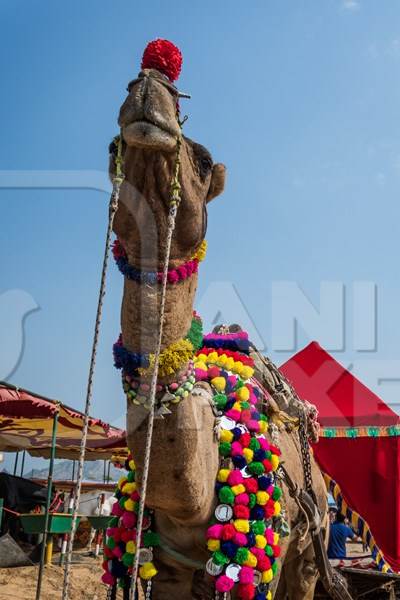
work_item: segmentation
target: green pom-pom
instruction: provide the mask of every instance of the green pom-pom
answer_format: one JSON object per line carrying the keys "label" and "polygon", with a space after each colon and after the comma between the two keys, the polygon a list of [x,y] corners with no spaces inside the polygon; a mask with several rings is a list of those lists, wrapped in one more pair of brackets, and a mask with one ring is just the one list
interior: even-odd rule
{"label": "green pom-pom", "polygon": [[118,501],[121,508],[124,508],[125,503],[128,498],[127,496],[123,496],[118,500],[120,501]]}
{"label": "green pom-pom", "polygon": [[267,460],[271,460],[272,454],[273,453],[269,450],[267,451],[266,452],[266,458]]}
{"label": "green pom-pom", "polygon": [[144,545],[147,547],[151,546],[154,547],[159,545],[160,543],[160,539],[159,534],[156,533],[151,531],[149,531],[144,534],[143,542],[144,540]]}
{"label": "green pom-pom", "polygon": [[250,463],[249,464],[247,468],[249,472],[253,475],[257,475],[258,476],[264,473],[265,469],[263,463],[255,461]]}
{"label": "green pom-pom", "polygon": [[230,563],[229,562],[229,558],[224,554],[220,551],[218,550],[214,552],[212,557],[214,562],[218,565],[222,565]]}
{"label": "green pom-pom", "polygon": [[268,420],[266,415],[261,413],[260,414],[259,419],[263,421],[267,422],[267,420]]}
{"label": "green pom-pom", "polygon": [[224,409],[226,405],[228,400],[226,395],[221,393],[217,393],[213,398],[215,404],[218,409],[220,410]]}
{"label": "green pom-pom", "polygon": [[114,527],[118,527],[119,525],[119,517],[113,517],[110,521],[108,527],[112,528]]}
{"label": "green pom-pom", "polygon": [[108,538],[107,539],[107,543],[106,541],[107,546],[111,549],[114,549],[116,545],[114,538],[110,537]]}
{"label": "green pom-pom", "polygon": [[251,407],[250,403],[246,401],[242,401],[241,403],[241,407],[243,410],[250,409]]}
{"label": "green pom-pom", "polygon": [[128,483],[129,482],[131,483],[135,481],[135,472],[133,471],[129,471],[127,474]]}
{"label": "green pom-pom", "polygon": [[223,486],[219,491],[218,495],[221,502],[225,504],[229,504],[233,505],[234,503],[235,496],[230,487],[228,486]]}
{"label": "green pom-pom", "polygon": [[222,456],[226,457],[230,455],[231,451],[231,444],[228,442],[221,442],[219,445],[219,452]]}
{"label": "green pom-pom", "polygon": [[282,490],[277,485],[274,489],[272,496],[273,500],[275,500],[276,501],[280,499],[282,495]]}
{"label": "green pom-pom", "polygon": [[120,578],[119,580],[118,578],[118,587],[120,588],[124,588],[125,586],[125,580],[124,578]]}
{"label": "green pom-pom", "polygon": [[236,391],[242,387],[244,386],[244,384],[243,380],[239,379],[238,379],[236,384],[235,385],[234,390]]}
{"label": "green pom-pom", "polygon": [[244,547],[239,547],[236,553],[235,560],[238,564],[242,564],[247,560],[249,555],[249,551],[248,549]]}
{"label": "green pom-pom", "polygon": [[272,547],[270,545],[266,545],[265,550],[265,552],[268,557],[272,557],[274,555]]}
{"label": "green pom-pom", "polygon": [[278,571],[279,565],[278,561],[274,561],[274,562],[271,566],[271,568],[273,572],[273,573],[275,577]]}
{"label": "green pom-pom", "polygon": [[266,527],[265,523],[262,521],[256,521],[252,523],[251,528],[254,534],[257,535],[262,535],[265,533]]}
{"label": "green pom-pom", "polygon": [[260,448],[260,444],[257,438],[251,438],[249,445],[249,448],[254,451],[252,452],[259,450]]}
{"label": "green pom-pom", "polygon": [[126,552],[126,553],[123,554],[122,559],[123,564],[127,567],[129,567],[133,565],[134,558],[134,554],[131,554]]}
{"label": "green pom-pom", "polygon": [[256,505],[257,501],[257,498],[255,494],[254,493],[250,493],[249,496],[249,507],[252,508]]}

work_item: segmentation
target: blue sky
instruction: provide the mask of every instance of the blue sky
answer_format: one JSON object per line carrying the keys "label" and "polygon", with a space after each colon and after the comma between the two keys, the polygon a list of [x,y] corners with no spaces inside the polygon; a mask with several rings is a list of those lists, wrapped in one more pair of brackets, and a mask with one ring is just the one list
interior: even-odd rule
{"label": "blue sky", "polygon": [[[400,177],[400,4],[394,0],[340,0],[221,2],[150,1],[146,3],[96,0],[81,2],[1,0],[2,143],[0,150],[0,199],[2,216],[0,321],[5,332],[0,358],[7,363],[10,346],[19,338],[18,318],[23,309],[6,293],[21,289],[41,308],[25,317],[25,348],[18,366],[9,378],[12,382],[83,408],[107,210],[108,194],[95,190],[59,189],[60,171],[74,171],[63,176],[67,182],[81,173],[82,181],[93,181],[88,171],[97,172],[96,179],[105,180],[108,142],[117,131],[116,118],[128,81],[136,75],[146,42],[159,36],[173,40],[184,53],[184,68],[178,85],[193,96],[183,107],[190,117],[184,132],[208,147],[216,160],[224,162],[229,170],[226,192],[209,206],[208,256],[201,268],[199,300],[218,282],[227,282],[227,296],[221,296],[217,312],[231,302],[232,284],[271,354],[281,364],[292,352],[277,352],[271,343],[273,285],[281,281],[295,282],[317,308],[320,303],[320,282],[343,282],[346,290],[346,337],[343,350],[334,355],[345,365],[360,364],[370,386],[392,403],[398,398],[400,324],[399,319],[400,289],[398,232],[400,217],[399,189]],[[122,424],[124,401],[118,375],[112,367],[111,346],[118,333],[122,280],[113,265],[109,276],[92,414]],[[359,280],[377,284],[377,346],[374,352],[359,352],[352,337],[352,285]],[[32,175],[10,171],[45,171],[38,176],[53,189],[10,189],[10,180],[23,187]],[[298,348],[306,344],[315,332],[299,330]],[[390,382],[378,382],[381,366]]]}

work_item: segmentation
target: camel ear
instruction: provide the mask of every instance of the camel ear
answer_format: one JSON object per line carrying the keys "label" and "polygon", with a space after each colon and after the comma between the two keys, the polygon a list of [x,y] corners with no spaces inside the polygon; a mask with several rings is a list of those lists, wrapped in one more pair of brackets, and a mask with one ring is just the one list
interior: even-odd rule
{"label": "camel ear", "polygon": [[210,185],[207,196],[207,202],[209,202],[217,196],[221,194],[224,190],[225,184],[226,169],[224,165],[220,163],[213,164],[212,174],[211,178]]}

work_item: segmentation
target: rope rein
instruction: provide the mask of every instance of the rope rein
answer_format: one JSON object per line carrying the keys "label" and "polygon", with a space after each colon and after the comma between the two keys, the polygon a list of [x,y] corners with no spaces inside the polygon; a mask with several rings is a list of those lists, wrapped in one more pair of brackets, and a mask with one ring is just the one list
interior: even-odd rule
{"label": "rope rein", "polygon": [[158,374],[164,322],[167,281],[172,239],[173,234],[175,227],[176,217],[181,198],[181,186],[179,181],[180,163],[180,153],[182,141],[181,137],[177,137],[176,155],[174,169],[171,187],[171,195],[169,212],[168,217],[168,227],[163,268],[159,321],[159,329],[154,361],[154,368],[151,379],[149,404],[150,404],[148,423],[146,437],[145,453],[138,514],[136,539],[137,549],[134,560],[130,587],[129,600],[134,600],[136,599],[140,552],[139,550],[143,527],[143,522],[146,496],[150,463],[150,458],[153,434],[155,413],[156,389]]}
{"label": "rope rein", "polygon": [[62,593],[62,600],[68,600],[69,594],[70,571],[73,545],[77,526],[77,518],[80,499],[87,438],[89,422],[89,413],[91,404],[93,387],[93,381],[96,359],[103,305],[106,287],[106,279],[114,218],[118,208],[121,185],[124,180],[122,150],[122,131],[119,137],[117,157],[115,159],[116,170],[113,180],[113,188],[109,205],[109,215],[99,293],[90,363],[88,378],[83,427],[78,467],[78,473],[76,485],[76,493],[74,494],[73,515],[71,531],[69,538],[64,573],[64,577]]}

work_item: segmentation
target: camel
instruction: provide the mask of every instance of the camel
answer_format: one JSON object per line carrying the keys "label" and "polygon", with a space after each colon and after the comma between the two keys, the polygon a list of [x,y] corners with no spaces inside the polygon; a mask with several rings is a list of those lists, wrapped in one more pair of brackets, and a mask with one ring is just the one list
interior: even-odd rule
{"label": "camel", "polygon": [[[155,562],[158,572],[152,581],[152,600],[210,600],[216,597],[212,579],[203,567],[210,556],[205,543],[205,535],[216,506],[215,483],[220,462],[212,401],[213,393],[208,382],[200,382],[178,403],[169,405],[165,415],[155,421],[146,504],[153,511],[157,531],[165,545],[177,553],[174,557],[161,547],[155,549]],[[167,76],[157,68],[144,68],[128,88],[128,95],[120,109],[119,120],[123,141],[125,179],[121,188],[119,204],[114,223],[114,231],[126,254],[129,264],[145,271],[160,271],[163,267],[170,189],[176,158],[177,139],[181,137],[181,129],[177,110],[178,92]],[[170,268],[177,268],[196,254],[205,237],[208,204],[223,192],[226,169],[221,163],[214,163],[207,148],[182,135],[179,172],[181,195],[171,247]],[[311,541],[300,509],[283,485],[284,515],[291,533],[281,540],[281,568],[270,589],[272,597],[282,600],[312,600],[318,575]],[[121,313],[122,345],[131,353],[152,353],[156,346],[160,305],[160,285],[147,285],[125,276]],[[263,385],[275,398],[269,398],[269,412],[275,414],[274,436],[281,450],[285,467],[291,478],[300,487],[304,486],[303,466],[297,433],[290,418],[285,419],[281,409],[290,412],[290,385],[275,395],[276,379],[271,381],[270,368],[255,350],[257,374]],[[184,338],[191,325],[198,274],[194,273],[175,285],[167,285],[162,345],[164,349]],[[136,480],[140,489],[149,409],[142,403],[134,403],[128,397],[127,412],[127,442],[136,463]],[[327,526],[327,493],[320,471],[311,456],[313,484],[324,530]],[[177,372],[159,375],[158,389],[180,378],[188,369],[189,360]],[[148,387],[151,369],[141,379],[141,387]],[[110,174],[112,178],[115,168],[115,147],[111,155]]]}

